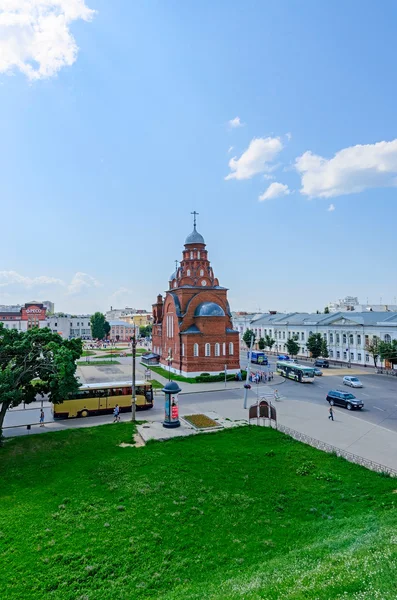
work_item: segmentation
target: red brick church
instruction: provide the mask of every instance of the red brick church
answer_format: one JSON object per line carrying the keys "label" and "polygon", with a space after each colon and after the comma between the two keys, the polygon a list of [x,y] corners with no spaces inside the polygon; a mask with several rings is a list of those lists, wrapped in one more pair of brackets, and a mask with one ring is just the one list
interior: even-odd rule
{"label": "red brick church", "polygon": [[223,371],[226,364],[228,372],[235,372],[239,370],[239,333],[232,329],[231,315],[227,295],[227,288],[221,287],[209,262],[205,242],[202,235],[196,230],[196,213],[194,213],[194,227],[192,232],[186,239],[181,263],[176,262],[176,270],[169,278],[169,289],[163,298],[160,294],[153,306],[153,316],[152,351],[160,355],[160,364],[167,368],[171,359],[171,369],[174,373],[193,376],[203,373],[218,374]]}

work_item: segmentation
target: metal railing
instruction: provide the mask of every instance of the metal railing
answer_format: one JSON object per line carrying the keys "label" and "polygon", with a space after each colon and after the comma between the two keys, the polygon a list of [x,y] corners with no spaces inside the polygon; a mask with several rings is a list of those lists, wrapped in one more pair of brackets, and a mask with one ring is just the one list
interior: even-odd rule
{"label": "metal railing", "polygon": [[341,449],[307,435],[285,426],[277,422],[277,430],[288,435],[298,441],[302,442],[320,450],[330,453],[332,453],[339,457],[341,457],[352,463],[358,464],[378,473],[385,473],[393,477],[397,477],[397,470],[392,468]]}

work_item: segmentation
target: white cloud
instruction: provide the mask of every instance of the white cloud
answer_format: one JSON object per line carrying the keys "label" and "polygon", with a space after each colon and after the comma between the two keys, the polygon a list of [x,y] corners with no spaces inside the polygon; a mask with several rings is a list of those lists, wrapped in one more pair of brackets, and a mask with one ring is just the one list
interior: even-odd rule
{"label": "white cloud", "polygon": [[331,203],[328,208],[327,211],[329,212],[333,212],[335,209],[335,205],[332,203]]}
{"label": "white cloud", "polygon": [[239,158],[234,157],[229,161],[229,165],[231,172],[225,178],[226,180],[235,179],[240,180],[249,179],[257,174],[271,171],[275,167],[270,164],[284,147],[279,137],[269,137],[265,138],[255,138],[250,142],[249,146]]}
{"label": "white cloud", "polygon": [[19,70],[31,80],[47,78],[56,74],[62,67],[72,65],[77,57],[78,47],[74,38],[71,34],[69,27],[72,22],[78,20],[90,21],[96,12],[87,7],[84,0],[1,0],[0,17],[0,73],[11,73],[15,70]]}
{"label": "white cloud", "polygon": [[72,279],[68,287],[68,294],[76,294],[80,293],[83,289],[87,288],[96,287],[100,287],[102,284],[93,277],[85,273],[81,272],[77,272]]}
{"label": "white cloud", "polygon": [[65,285],[63,281],[59,279],[47,276],[29,277],[24,276],[14,271],[0,271],[0,287],[6,287],[12,285],[21,285],[26,288],[30,288],[35,286],[44,285]]}
{"label": "white cloud", "polygon": [[286,135],[287,140],[290,141],[292,137],[292,134],[289,132],[287,132]]}
{"label": "white cloud", "polygon": [[259,201],[264,201],[273,199],[288,195],[291,193],[287,185],[277,182],[272,182],[262,195],[259,196]]}
{"label": "white cloud", "polygon": [[234,146],[230,146],[228,150],[228,154],[229,153],[234,149]]}
{"label": "white cloud", "polygon": [[237,117],[228,121],[228,124],[230,128],[238,128],[244,126],[245,124],[241,122],[240,117],[237,116]]}
{"label": "white cloud", "polygon": [[341,150],[331,159],[327,159],[308,151],[296,159],[295,166],[301,177],[302,188],[300,193],[312,197],[322,197],[329,198],[347,194],[359,193],[369,188],[384,187],[397,187],[397,139],[389,142],[384,141],[373,144],[352,146]]}
{"label": "white cloud", "polygon": [[103,285],[93,277],[85,273],[77,272],[73,277],[69,284],[58,278],[47,276],[28,277],[20,274],[14,271],[0,271],[0,288],[13,287],[21,287],[25,289],[37,288],[47,286],[59,286],[67,291],[68,294],[77,294],[86,288],[99,287]]}

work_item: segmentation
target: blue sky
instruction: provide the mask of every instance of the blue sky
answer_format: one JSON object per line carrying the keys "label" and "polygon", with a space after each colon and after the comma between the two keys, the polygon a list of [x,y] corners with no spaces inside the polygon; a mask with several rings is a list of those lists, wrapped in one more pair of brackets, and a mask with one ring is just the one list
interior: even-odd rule
{"label": "blue sky", "polygon": [[[315,310],[344,295],[358,295],[362,301],[393,303],[397,292],[395,257],[397,172],[396,76],[395,72],[397,7],[394,2],[338,1],[331,3],[307,1],[200,1],[54,0],[53,6],[34,0],[28,10],[23,0],[11,0],[0,13],[0,161],[1,169],[0,304],[52,298],[58,310],[89,312],[113,306],[149,307],[164,289],[192,225],[190,211],[198,210],[198,229],[206,240],[212,264],[221,284],[230,288],[229,297],[233,310]],[[51,49],[45,39],[36,39],[31,23],[50,33]]]}

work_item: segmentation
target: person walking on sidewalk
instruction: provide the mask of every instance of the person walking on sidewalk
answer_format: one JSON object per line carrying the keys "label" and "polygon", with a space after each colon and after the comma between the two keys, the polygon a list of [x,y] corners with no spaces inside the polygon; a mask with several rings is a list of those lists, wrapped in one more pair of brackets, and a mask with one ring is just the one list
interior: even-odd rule
{"label": "person walking on sidewalk", "polygon": [[114,419],[113,423],[121,421],[120,420],[120,409],[118,405],[117,403],[113,411]]}
{"label": "person walking on sidewalk", "polygon": [[40,420],[40,427],[44,427],[44,417],[45,417],[43,409],[41,409],[40,413],[40,417],[39,422]]}
{"label": "person walking on sidewalk", "polygon": [[328,419],[332,419],[330,420],[334,421],[333,407],[331,405],[329,409],[329,414]]}

